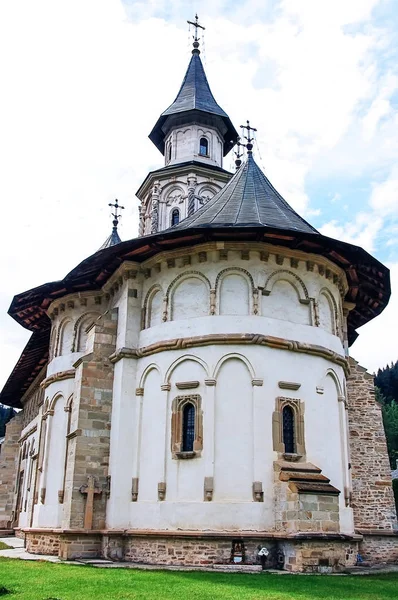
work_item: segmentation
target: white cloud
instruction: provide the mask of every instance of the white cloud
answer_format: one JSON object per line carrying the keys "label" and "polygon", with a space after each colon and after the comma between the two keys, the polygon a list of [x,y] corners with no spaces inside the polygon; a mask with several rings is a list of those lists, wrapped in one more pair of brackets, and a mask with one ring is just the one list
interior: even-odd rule
{"label": "white cloud", "polygon": [[391,280],[392,284],[392,295],[388,305],[381,315],[358,330],[359,336],[351,348],[350,353],[357,361],[371,372],[376,372],[378,368],[382,367],[391,362],[398,360],[398,347],[395,332],[398,332],[398,263],[387,264],[390,269]]}
{"label": "white cloud", "polygon": [[377,214],[385,216],[395,214],[398,218],[398,167],[394,167],[386,180],[381,183],[374,184],[373,187],[370,199],[370,204]]}
{"label": "white cloud", "polygon": [[354,220],[341,224],[337,220],[333,220],[319,228],[320,232],[326,236],[345,241],[362,247],[369,252],[374,251],[376,238],[383,226],[383,219],[369,212],[367,213],[358,213]]}
{"label": "white cloud", "polygon": [[[0,2],[0,78],[3,92],[0,97],[0,163],[2,167],[0,218],[3,226],[0,257],[3,287],[0,293],[0,322],[3,332],[1,379],[5,379],[20,353],[26,333],[4,314],[14,294],[49,280],[58,279],[97,248],[109,234],[108,203],[116,197],[126,206],[120,233],[125,240],[137,234],[137,202],[133,194],[149,170],[162,166],[162,158],[147,137],[160,113],[174,100],[189,59],[186,22],[192,11],[182,0],[152,0],[145,2],[110,0],[71,0],[67,3],[51,0]],[[206,25],[205,67],[214,96],[237,126],[248,117],[259,130],[258,139],[267,175],[278,189],[304,216],[322,210],[322,206],[310,206],[306,190],[307,174],[338,171],[349,173],[392,163],[398,155],[398,141],[391,104],[396,78],[381,74],[379,47],[391,43],[385,32],[371,25],[372,9],[382,3],[375,0],[295,0],[272,1],[248,0],[227,7],[224,0],[203,0],[200,17]],[[348,226],[334,222],[324,227],[338,237],[347,235],[371,249],[382,226],[377,218],[367,225],[363,216],[347,211]],[[387,205],[390,191],[375,188],[372,202]],[[346,26],[355,24],[354,34]]]}

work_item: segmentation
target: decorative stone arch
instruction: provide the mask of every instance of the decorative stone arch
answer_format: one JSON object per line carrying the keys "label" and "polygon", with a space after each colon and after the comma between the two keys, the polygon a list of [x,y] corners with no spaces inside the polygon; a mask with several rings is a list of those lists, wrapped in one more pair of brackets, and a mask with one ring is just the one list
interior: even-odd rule
{"label": "decorative stone arch", "polygon": [[[65,316],[61,321],[58,327],[56,345],[56,356],[60,356],[61,349],[63,341],[63,338],[66,326],[69,324],[67,323],[73,323],[73,319],[69,316]],[[72,344],[71,346],[71,352],[72,350]],[[73,337],[72,340],[73,342]]]}
{"label": "decorative stone arch", "polygon": [[[277,397],[273,414],[272,423],[273,445],[274,451],[278,452],[279,457],[291,458],[295,457],[300,458],[305,456],[305,444],[304,421],[304,404],[300,399],[296,399],[285,397]],[[292,409],[294,417],[294,439],[295,453],[286,454],[283,430],[283,409],[288,406]]]}
{"label": "decorative stone arch", "polygon": [[176,367],[184,362],[190,361],[195,362],[202,366],[204,370],[207,377],[209,377],[209,368],[206,362],[202,359],[194,355],[187,354],[178,358],[171,364],[166,372],[164,380],[164,385],[169,385],[171,376]]}
{"label": "decorative stone arch", "polygon": [[164,293],[162,287],[158,284],[153,284],[149,289],[145,297],[143,306],[142,311],[142,320],[141,327],[142,329],[149,328],[150,324],[148,320],[149,319],[151,303],[156,293],[160,291],[162,295],[162,300],[164,297]]}
{"label": "decorative stone arch", "polygon": [[346,398],[346,391],[345,380],[342,384],[336,372],[333,368],[329,368],[325,373],[322,378],[320,383],[316,390],[320,390],[323,394],[324,390],[324,387],[327,377],[330,377],[333,381],[335,385],[337,394],[338,402],[343,401],[345,404]]}
{"label": "decorative stone arch", "polygon": [[56,355],[57,333],[57,328],[53,325],[50,338],[50,344],[49,348],[50,362]]}
{"label": "decorative stone arch", "polygon": [[55,406],[59,399],[64,399],[64,396],[62,392],[58,391],[53,397],[49,403],[48,414],[52,415],[54,414]]}
{"label": "decorative stone arch", "polygon": [[202,197],[208,193],[212,196],[207,200],[209,201],[220,191],[221,187],[214,184],[210,185],[206,182],[205,182],[198,185],[195,192],[195,195],[198,201],[198,205],[199,207],[205,203]]}
{"label": "decorative stone arch", "polygon": [[171,197],[177,194],[181,194],[181,199],[177,202],[180,204],[182,203],[187,193],[184,190],[184,184],[181,182],[173,182],[170,187],[170,189],[167,189],[167,186],[165,186],[167,191],[164,192],[164,202],[169,208],[172,204],[176,203],[176,199]]}
{"label": "decorative stone arch", "polygon": [[[338,332],[339,313],[336,301],[333,295],[329,289],[324,287],[319,291],[318,300],[317,298],[318,304],[318,308],[319,306],[319,301],[322,296],[326,297],[330,307],[332,318],[332,333],[337,336]],[[318,318],[319,321],[319,315]]]}
{"label": "decorative stone arch", "polygon": [[[214,303],[217,302],[218,309],[217,312],[220,313],[220,292],[223,279],[229,275],[236,274],[244,278],[248,284],[249,288],[249,314],[252,312],[258,315],[258,290],[255,285],[251,273],[244,268],[235,266],[236,267],[228,267],[219,272],[216,278],[214,296],[215,296]],[[214,314],[215,312],[215,306],[214,308]]]}
{"label": "decorative stone arch", "polygon": [[227,361],[231,359],[235,359],[239,360],[244,363],[248,370],[250,374],[253,382],[251,383],[261,381],[256,377],[254,369],[251,363],[244,355],[237,353],[230,353],[223,356],[217,363],[214,369],[212,379],[217,380],[218,375],[223,364]]}
{"label": "decorative stone arch", "polygon": [[161,382],[162,380],[162,376],[161,371],[159,367],[156,363],[152,363],[145,367],[145,368],[140,377],[139,382],[139,388],[137,389],[143,390],[144,388],[145,382],[147,377],[152,370],[154,370],[158,371],[160,378]]}
{"label": "decorative stone arch", "polygon": [[78,351],[80,343],[82,331],[83,326],[85,325],[85,321],[92,317],[93,317],[93,322],[98,319],[102,314],[97,311],[90,311],[82,314],[76,321],[74,325],[73,339],[72,344],[72,352]]}
{"label": "decorative stone arch", "polygon": [[302,279],[295,273],[287,269],[278,269],[269,275],[265,283],[262,293],[267,296],[271,294],[273,288],[276,282],[281,280],[286,281],[291,284],[296,291],[300,303],[305,304],[310,304],[310,299],[307,288],[304,283]]}
{"label": "decorative stone arch", "polygon": [[67,400],[66,404],[65,405],[65,409],[64,407],[65,412],[70,412],[72,411],[73,399],[73,394],[71,394]]}
{"label": "decorative stone arch", "polygon": [[163,320],[165,321],[170,319],[170,317],[172,318],[171,310],[173,297],[175,291],[180,284],[186,279],[195,278],[200,280],[206,284],[208,290],[209,298],[209,315],[211,310],[210,305],[210,300],[211,284],[208,278],[202,273],[198,271],[191,270],[186,272],[180,273],[169,285],[166,292],[165,301],[164,313]]}
{"label": "decorative stone arch", "polygon": [[215,286],[216,294],[219,289],[220,285],[220,281],[228,274],[232,274],[234,272],[241,275],[245,276],[249,281],[252,292],[254,292],[256,289],[253,278],[249,271],[241,267],[227,267],[218,273],[216,279]]}

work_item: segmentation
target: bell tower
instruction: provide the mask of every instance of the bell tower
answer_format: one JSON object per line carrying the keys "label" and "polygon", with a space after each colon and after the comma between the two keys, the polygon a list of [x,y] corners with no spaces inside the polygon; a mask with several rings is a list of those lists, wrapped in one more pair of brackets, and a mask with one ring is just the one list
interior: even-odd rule
{"label": "bell tower", "polygon": [[193,213],[215,195],[231,177],[231,173],[223,169],[223,159],[237,142],[238,134],[229,117],[215,100],[209,85],[200,56],[198,30],[205,28],[198,22],[197,14],[194,21],[187,21],[195,30],[191,59],[180,89],[173,103],[161,114],[149,135],[150,139],[164,156],[164,167],[148,174],[136,194],[140,201],[140,236],[151,234],[167,229]]}

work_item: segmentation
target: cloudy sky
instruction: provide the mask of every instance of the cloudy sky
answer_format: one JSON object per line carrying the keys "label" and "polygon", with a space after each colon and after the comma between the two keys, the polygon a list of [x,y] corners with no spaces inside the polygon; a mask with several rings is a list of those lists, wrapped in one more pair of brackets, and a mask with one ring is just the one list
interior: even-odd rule
{"label": "cloudy sky", "polygon": [[[116,197],[126,208],[119,234],[125,240],[137,235],[137,203],[135,192],[149,170],[162,166],[162,157],[147,137],[160,113],[174,100],[190,57],[191,41],[186,22],[197,11],[206,28],[202,56],[213,94],[237,126],[248,118],[258,129],[257,160],[275,186],[294,208],[325,234],[363,246],[391,268],[393,296],[389,306],[381,316],[363,328],[350,353],[371,371],[398,358],[398,296],[393,293],[398,284],[398,19],[397,0],[142,0],[1,0],[0,5],[0,193],[1,228],[0,347],[0,389],[30,335],[5,314],[14,294],[61,277],[100,246],[112,228],[107,204]],[[231,157],[227,157],[224,167],[231,168]]]}

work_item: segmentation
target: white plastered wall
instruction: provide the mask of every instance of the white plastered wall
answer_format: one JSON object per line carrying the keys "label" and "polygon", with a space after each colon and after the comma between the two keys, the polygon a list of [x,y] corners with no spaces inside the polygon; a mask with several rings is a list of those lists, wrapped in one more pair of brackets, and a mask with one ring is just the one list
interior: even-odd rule
{"label": "white plastered wall", "polygon": [[[340,499],[342,532],[353,532],[351,510],[344,507],[345,456],[342,441],[344,436],[339,419],[339,405],[335,382],[327,374],[329,369],[334,371],[343,390],[344,371],[333,362],[321,357],[255,345],[244,346],[224,343],[183,350],[170,350],[139,359],[124,359],[115,365],[115,379],[119,364],[126,360],[131,366],[131,374],[114,391],[114,404],[121,396],[118,427],[112,416],[111,461],[113,491],[124,488],[124,496],[111,494],[108,506],[108,527],[163,529],[261,530],[274,528],[274,511],[273,462],[277,457],[272,445],[272,416],[277,396],[296,398],[304,402],[305,436],[307,460],[315,463],[342,493]],[[213,334],[254,333],[273,336],[321,346],[343,355],[341,338],[316,325],[312,298],[316,300],[325,286],[340,307],[339,292],[334,284],[313,270],[308,271],[303,262],[294,272],[298,279],[285,274],[281,277],[283,293],[273,295],[274,285],[268,291],[265,284],[278,267],[271,260],[265,265],[254,252],[250,261],[240,260],[240,253],[229,252],[228,264],[218,262],[216,253],[208,253],[206,263],[198,264],[194,258],[189,266],[168,267],[163,263],[160,272],[153,270],[150,277],[143,282],[142,298],[146,298],[150,289],[159,289],[159,298],[168,296],[167,322],[160,321],[160,301],[157,305],[155,325],[138,332],[135,346],[144,347],[162,341]],[[176,395],[200,393],[203,410],[203,450],[200,456],[189,460],[173,459],[170,446],[171,404]],[[201,316],[210,308],[210,298],[195,292],[198,278],[208,279],[209,285],[199,289],[216,289],[216,315]],[[212,502],[204,501],[204,477],[215,477]],[[265,502],[253,502],[252,481],[262,481]],[[258,315],[254,314],[252,288],[257,286],[270,292],[260,296]],[[242,290],[228,287],[219,275],[221,271],[234,276],[233,286],[242,281]],[[278,381],[292,381],[301,385],[298,391],[279,389]],[[131,479],[139,477],[138,502],[131,501]],[[194,390],[178,390],[176,382],[199,381]],[[158,482],[166,482],[166,499],[158,500]],[[137,310],[129,313],[126,324],[139,318]],[[295,302],[305,319],[290,310]],[[223,305],[232,307],[226,311],[236,314],[218,314]],[[230,299],[223,303],[222,294],[223,286]],[[236,298],[239,310],[234,309],[231,296]],[[280,313],[285,298],[288,311]],[[116,461],[122,461],[123,468],[116,468]],[[135,388],[143,390],[141,395],[135,395]],[[205,384],[214,378],[216,385]],[[294,271],[281,266],[280,271]],[[178,298],[178,311],[173,302]],[[181,295],[174,295],[180,286]],[[120,443],[128,439],[127,447]]]}

